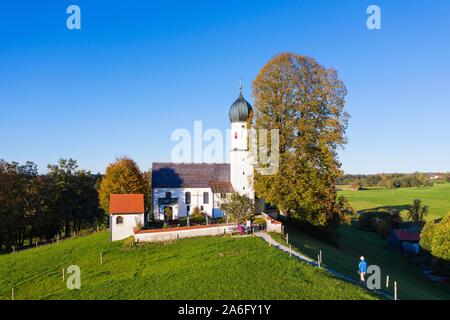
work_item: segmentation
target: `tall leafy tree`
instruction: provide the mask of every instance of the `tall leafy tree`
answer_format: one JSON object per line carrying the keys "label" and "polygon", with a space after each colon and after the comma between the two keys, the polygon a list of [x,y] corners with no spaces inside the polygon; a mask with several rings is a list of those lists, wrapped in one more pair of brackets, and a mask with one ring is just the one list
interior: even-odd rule
{"label": "tall leafy tree", "polygon": [[99,195],[100,206],[107,212],[109,212],[109,198],[110,194],[144,194],[148,202],[150,190],[150,184],[148,175],[141,172],[136,162],[128,158],[120,158],[107,167],[105,175],[100,184]]}
{"label": "tall leafy tree", "polygon": [[96,179],[90,172],[83,170],[79,170],[76,160],[70,159],[60,159],[57,165],[48,165],[50,182],[52,184],[51,193],[52,198],[49,202],[53,212],[58,212],[60,218],[64,224],[65,235],[69,236],[72,231],[79,231],[85,223],[92,223],[100,218],[101,212],[98,205],[98,194],[95,188],[96,183]]}
{"label": "tall leafy tree", "polygon": [[335,186],[336,179],[342,175],[337,155],[337,150],[347,142],[345,134],[349,116],[344,110],[345,98],[347,91],[342,81],[338,78],[336,70],[323,67],[313,59],[299,54],[285,53],[276,56],[263,67],[254,81],[253,88],[255,112],[254,117],[254,129],[279,129],[280,161],[278,172],[272,176],[255,173],[255,191],[269,203],[277,205],[280,210],[291,218],[301,220],[318,227],[334,229],[341,220],[342,216],[337,198],[337,192]]}

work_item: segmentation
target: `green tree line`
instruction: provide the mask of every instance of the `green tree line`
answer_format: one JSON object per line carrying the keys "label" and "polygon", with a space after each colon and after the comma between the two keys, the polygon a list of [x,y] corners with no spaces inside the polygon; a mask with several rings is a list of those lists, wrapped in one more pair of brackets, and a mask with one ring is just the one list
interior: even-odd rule
{"label": "green tree line", "polygon": [[92,227],[106,222],[104,211],[99,206],[97,186],[101,178],[101,175],[94,175],[87,171],[79,169],[76,161],[72,159],[60,159],[57,164],[49,165],[47,174],[39,174],[37,167],[32,161],[21,164],[14,162],[8,163],[0,159],[0,250],[9,249],[13,246],[20,247],[30,244],[37,239],[50,240],[56,237],[70,236],[73,231],[78,232],[84,228]]}
{"label": "green tree line", "polygon": [[[412,187],[429,186],[434,185],[428,174],[416,172],[409,174],[384,174],[362,175],[358,175],[346,174],[340,177],[336,181],[336,185],[351,185],[355,189],[359,189],[367,187],[379,187],[391,189]],[[450,182],[450,175],[443,179]]]}

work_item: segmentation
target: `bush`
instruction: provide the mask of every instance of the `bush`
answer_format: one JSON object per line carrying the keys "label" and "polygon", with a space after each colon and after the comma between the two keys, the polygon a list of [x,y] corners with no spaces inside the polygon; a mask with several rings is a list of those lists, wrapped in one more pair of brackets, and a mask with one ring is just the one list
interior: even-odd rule
{"label": "bush", "polygon": [[432,255],[437,258],[445,261],[450,263],[450,213],[437,225],[436,225],[432,239]]}
{"label": "bush", "polygon": [[386,220],[388,216],[387,213],[383,212],[369,211],[371,212],[364,212],[360,214],[358,218],[359,224],[361,229],[368,231],[376,231],[376,221],[380,219],[381,220]]}
{"label": "bush", "polygon": [[383,238],[384,238],[388,237],[391,232],[392,229],[390,224],[386,220],[380,219],[378,219],[376,223],[376,233],[382,237]]}
{"label": "bush", "polygon": [[197,217],[203,215],[199,208],[197,207],[195,207],[190,215],[191,219],[193,217]]}
{"label": "bush", "polygon": [[421,232],[420,237],[420,245],[422,249],[430,253],[432,252],[432,244],[434,233],[437,225],[434,221],[430,221],[425,224],[425,225]]}
{"label": "bush", "polygon": [[134,248],[135,244],[134,238],[135,237],[131,236],[127,238],[123,241],[122,248],[125,249],[130,249]]}
{"label": "bush", "polygon": [[206,219],[204,215],[202,213],[201,215],[191,216],[190,219],[190,225],[197,225],[206,223]]}
{"label": "bush", "polygon": [[[190,224],[191,226],[195,225],[204,224],[206,223],[206,220],[205,215],[200,212],[200,214],[191,214],[189,217]],[[179,220],[180,227],[181,226],[187,226],[187,217],[181,217]]]}

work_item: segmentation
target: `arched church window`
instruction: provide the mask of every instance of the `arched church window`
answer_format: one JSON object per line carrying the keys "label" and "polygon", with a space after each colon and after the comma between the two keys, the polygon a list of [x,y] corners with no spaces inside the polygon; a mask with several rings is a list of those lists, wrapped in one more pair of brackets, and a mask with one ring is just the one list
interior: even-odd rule
{"label": "arched church window", "polygon": [[123,224],[123,217],[122,216],[118,216],[116,219],[116,224]]}
{"label": "arched church window", "polygon": [[191,194],[190,192],[186,192],[185,195],[185,202],[186,204],[190,204],[191,202]]}
{"label": "arched church window", "polygon": [[209,194],[208,192],[204,192],[203,195],[203,203],[205,204],[209,204]]}
{"label": "arched church window", "polygon": [[166,192],[166,198],[172,198],[172,193],[170,192]]}

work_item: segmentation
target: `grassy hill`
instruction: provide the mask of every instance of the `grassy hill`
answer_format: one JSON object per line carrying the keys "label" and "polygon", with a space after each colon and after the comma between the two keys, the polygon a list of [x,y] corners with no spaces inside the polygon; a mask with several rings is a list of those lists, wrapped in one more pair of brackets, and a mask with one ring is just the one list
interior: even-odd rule
{"label": "grassy hill", "polygon": [[[384,288],[386,274],[390,276],[391,282],[390,288],[386,291],[393,295],[393,288],[392,281],[397,280],[399,289],[398,293],[399,299],[406,300],[412,299],[429,300],[450,300],[450,285],[434,283],[424,278],[419,267],[411,264],[401,252],[390,247],[387,241],[372,233],[361,230],[354,225],[342,225],[339,231],[340,235],[339,246],[334,246],[307,235],[295,229],[288,226],[285,229],[289,236],[289,241],[296,250],[310,257],[316,257],[320,249],[323,253],[323,264],[328,267],[358,280],[357,267],[361,255],[365,256],[367,262],[371,265],[378,265],[381,269],[383,290]],[[284,240],[281,235],[272,234],[273,238],[283,244]]]}
{"label": "grassy hill", "polygon": [[340,191],[339,193],[347,198],[352,206],[357,210],[362,210],[376,208],[395,208],[402,209],[406,206],[411,204],[413,200],[417,198],[422,200],[424,204],[429,206],[431,208],[427,219],[436,219],[445,216],[450,210],[450,183],[445,183],[443,184],[437,184],[431,187],[400,188],[391,190],[389,189],[373,189],[357,191],[345,190]]}
{"label": "grassy hill", "polygon": [[[390,275],[391,279],[399,281],[399,299],[450,299],[450,285],[433,283],[425,279],[418,267],[411,264],[401,252],[390,247],[386,240],[373,233],[363,231],[357,227],[357,221],[350,226],[346,225],[341,226],[339,231],[340,235],[339,246],[332,246],[289,227],[285,229],[289,234],[289,241],[298,251],[313,258],[317,256],[319,250],[323,250],[323,264],[348,276],[357,279],[356,270],[359,256],[364,255],[370,264],[375,264],[381,267],[383,277]],[[401,209],[412,203],[415,198],[421,199],[425,205],[429,205],[430,209],[428,219],[434,219],[442,217],[450,211],[450,183],[438,184],[431,187],[413,188],[404,188],[392,190],[374,189],[358,191],[342,190],[340,194],[346,196],[352,206],[357,210],[361,210],[377,208],[386,209],[394,208]],[[284,239],[279,235],[272,235],[277,240],[283,243]],[[392,284],[388,291],[392,294]]]}
{"label": "grassy hill", "polygon": [[[70,240],[17,253],[0,256],[0,299],[10,299],[12,286],[16,292],[16,299],[376,299],[373,295],[359,287],[336,279],[323,271],[299,262],[267,244],[259,238],[242,238],[220,237],[186,239],[164,244],[143,244],[131,249],[122,249],[122,242],[109,243],[106,231],[87,237]],[[74,264],[81,268],[81,290],[68,290],[62,279],[62,269]],[[104,264],[100,265],[100,252],[103,252]]]}

